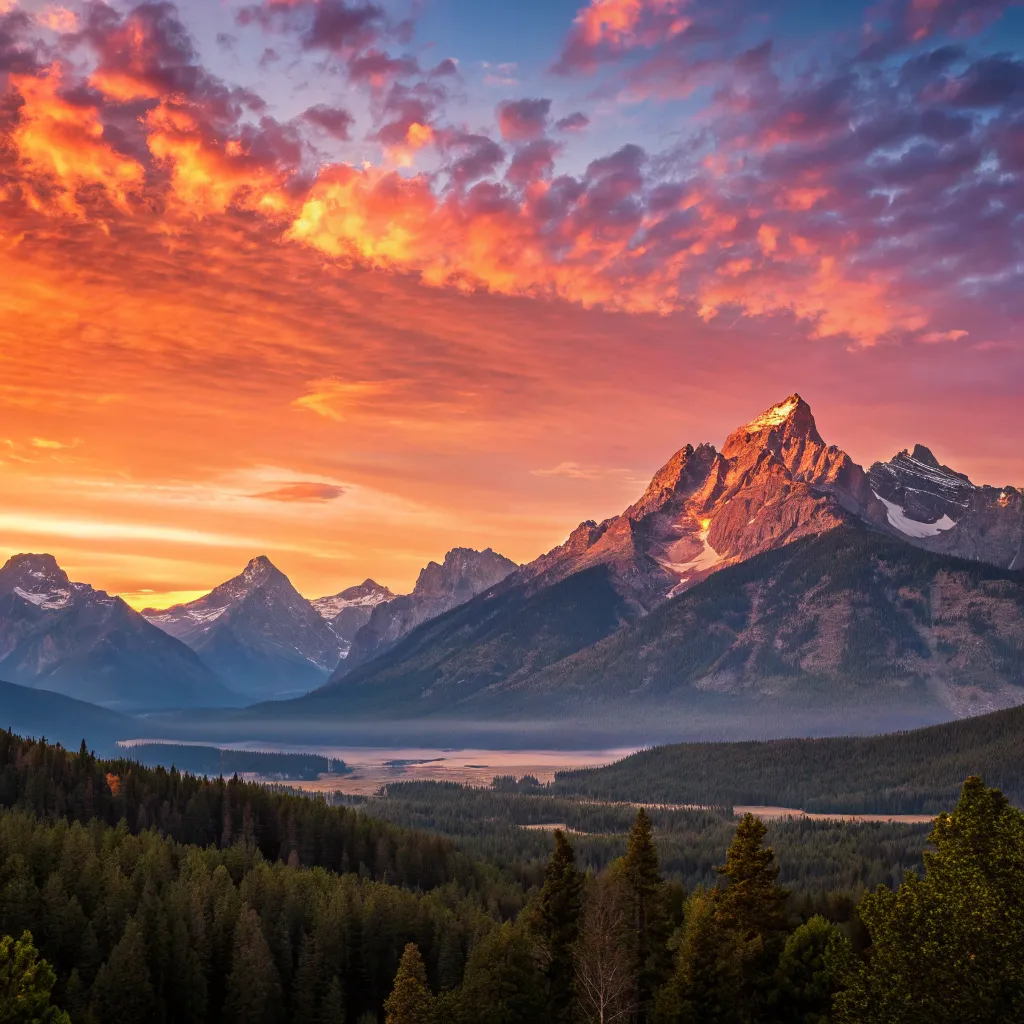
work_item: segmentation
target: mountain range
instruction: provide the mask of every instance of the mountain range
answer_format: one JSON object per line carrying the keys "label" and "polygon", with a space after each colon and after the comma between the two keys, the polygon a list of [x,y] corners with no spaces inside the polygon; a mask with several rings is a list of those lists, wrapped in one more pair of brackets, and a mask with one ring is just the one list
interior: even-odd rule
{"label": "mountain range", "polygon": [[[122,604],[121,618],[163,631],[168,663],[187,680],[168,687],[164,706],[188,707],[197,688],[207,704],[277,700],[218,720],[244,731],[289,722],[447,721],[582,722],[693,730],[700,723],[729,722],[746,735],[908,725],[967,715],[1024,702],[1024,497],[1018,488],[977,486],[920,445],[865,470],[841,449],[823,441],[808,404],[795,393],[730,434],[720,451],[708,443],[684,446],[656,473],[642,496],[617,517],[581,523],[564,543],[522,567],[494,552],[457,548],[423,568],[412,594],[397,596],[374,580],[310,602],[264,556],[196,602],[138,616]],[[23,636],[44,637],[82,592],[97,606],[117,600],[68,581],[50,558],[45,567],[5,566],[0,589],[0,672],[17,683],[40,676],[27,649],[11,659]],[[182,648],[209,685],[188,684]],[[78,697],[69,669],[55,675]]]}
{"label": "mountain range", "polygon": [[220,676],[186,645],[162,632],[120,599],[81,583],[72,583],[51,555],[22,553],[11,558],[0,570],[0,678],[125,711],[240,703]]}
{"label": "mountain range", "polygon": [[857,722],[874,728],[937,721],[1024,702],[1024,574],[1019,572],[1024,514],[1020,490],[976,487],[919,447],[865,471],[841,450],[822,441],[808,404],[794,394],[732,433],[720,451],[707,444],[683,447],[658,471],[642,497],[616,518],[579,525],[564,544],[517,570],[485,594],[421,626],[374,660],[335,675],[328,685],[294,704],[294,715],[392,717],[453,716],[467,720],[631,721],[682,728],[726,718],[749,733],[839,729]]}

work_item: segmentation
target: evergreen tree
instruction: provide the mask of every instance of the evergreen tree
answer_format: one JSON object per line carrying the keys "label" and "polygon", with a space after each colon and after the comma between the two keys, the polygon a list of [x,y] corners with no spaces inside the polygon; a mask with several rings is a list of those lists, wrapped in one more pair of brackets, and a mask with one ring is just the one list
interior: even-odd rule
{"label": "evergreen tree", "polygon": [[121,938],[98,973],[92,989],[93,998],[92,1013],[100,1021],[115,1021],[119,1024],[150,1024],[158,1018],[158,1002],[152,984],[147,958],[147,949],[141,921],[133,917],[128,921]]}
{"label": "evergreen tree", "polygon": [[235,930],[232,967],[228,977],[223,1019],[233,1024],[272,1024],[276,1021],[281,997],[280,978],[261,928],[259,919],[254,909],[248,908],[241,914]]}
{"label": "evergreen tree", "polygon": [[546,975],[550,1016],[553,1021],[570,1021],[572,1013],[574,973],[573,952],[578,935],[582,904],[583,876],[576,866],[575,852],[561,829],[554,832],[555,847],[545,872],[544,882],[538,900],[536,915],[536,928],[542,943],[546,964]]}
{"label": "evergreen tree", "polygon": [[789,930],[785,907],[790,893],[777,885],[779,870],[773,850],[763,845],[767,830],[763,822],[748,812],[738,825],[726,856],[726,863],[717,869],[729,884],[719,891],[717,902],[718,914],[724,925],[748,940],[760,936],[766,940],[785,934]]}
{"label": "evergreen tree", "polygon": [[852,953],[849,942],[836,926],[816,915],[799,927],[788,937],[779,960],[776,976],[776,986],[771,1001],[772,1017],[781,1024],[827,1024],[831,1017],[834,1000],[844,981]]}
{"label": "evergreen tree", "polygon": [[741,960],[739,944],[735,935],[723,926],[717,912],[717,892],[697,892],[687,902],[683,927],[673,976],[657,995],[653,1019],[659,1024],[732,1024],[740,1018],[739,987],[741,972]]}
{"label": "evergreen tree", "polygon": [[460,995],[460,1021],[464,1024],[536,1024],[546,1017],[543,975],[535,958],[533,943],[522,929],[511,924],[504,924],[481,939],[470,954]]}
{"label": "evergreen tree", "polygon": [[26,930],[18,941],[8,935],[0,939],[0,1024],[71,1024],[68,1015],[50,1003],[51,991],[57,979],[48,961],[40,959],[31,934]]}
{"label": "evergreen tree", "polygon": [[386,1024],[431,1024],[433,1017],[433,996],[428,986],[425,966],[418,946],[414,943],[408,943],[403,952],[391,993],[385,1002]]}
{"label": "evergreen tree", "polygon": [[637,1024],[644,1024],[656,989],[664,979],[667,972],[669,959],[666,945],[669,931],[664,888],[658,855],[654,842],[652,823],[645,810],[640,808],[628,838],[627,852],[622,861],[621,869],[631,892],[633,904],[635,953],[637,968]]}
{"label": "evergreen tree", "polygon": [[1024,834],[1024,814],[1012,807],[998,790],[987,789],[979,777],[967,780],[954,813],[940,815],[929,838],[935,850],[925,854],[925,876],[909,875],[895,892],[881,887],[862,901],[858,911],[872,940],[871,955],[836,1001],[838,1021],[851,1024],[880,1024],[897,1020],[903,1024],[999,1024],[1024,1020]]}

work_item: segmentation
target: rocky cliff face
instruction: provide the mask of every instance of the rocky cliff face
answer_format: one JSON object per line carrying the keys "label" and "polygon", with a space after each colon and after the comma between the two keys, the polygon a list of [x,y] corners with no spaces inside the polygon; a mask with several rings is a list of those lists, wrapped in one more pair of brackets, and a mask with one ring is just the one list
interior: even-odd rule
{"label": "rocky cliff face", "polygon": [[824,533],[856,516],[881,526],[885,521],[885,506],[873,495],[867,475],[844,451],[823,442],[808,404],[794,394],[729,435],[720,453],[710,444],[683,447],[654,477],[642,497],[619,516],[601,523],[587,522],[576,529],[565,544],[524,567],[516,577],[543,586],[595,564],[609,564],[623,589],[647,610],[689,588],[718,569],[804,537]]}
{"label": "rocky cliff face", "polygon": [[357,632],[348,656],[339,671],[343,672],[367,661],[388,649],[418,626],[461,605],[504,580],[518,568],[515,563],[490,549],[479,551],[468,548],[456,548],[447,553],[443,563],[431,562],[421,571],[412,593],[378,605],[373,609],[368,622]]}
{"label": "rocky cliff face", "polygon": [[928,448],[917,444],[911,454],[905,449],[887,463],[876,463],[870,470],[871,488],[885,507],[889,527],[893,533],[920,547],[1013,569],[1024,569],[1024,494],[1015,487],[976,486],[967,476],[939,463]]}
{"label": "rocky cliff face", "polygon": [[201,599],[162,611],[146,610],[143,614],[155,625],[189,645],[238,692],[253,699],[305,692],[325,681],[341,657],[341,642],[319,612],[264,555],[250,561],[242,573],[219,586]]}
{"label": "rocky cliff face", "polygon": [[219,678],[187,646],[159,631],[120,599],[85,584],[72,582],[50,554],[23,554],[12,557],[0,571],[0,678],[127,711],[139,711],[238,703]]}

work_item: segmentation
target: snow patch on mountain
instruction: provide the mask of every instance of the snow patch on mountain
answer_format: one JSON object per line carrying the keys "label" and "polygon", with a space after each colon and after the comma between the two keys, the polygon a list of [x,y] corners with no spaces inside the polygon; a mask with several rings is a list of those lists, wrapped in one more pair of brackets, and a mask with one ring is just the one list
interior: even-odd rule
{"label": "snow patch on mountain", "polygon": [[[69,604],[72,595],[70,591],[64,590],[51,591],[42,593],[30,593],[17,586],[12,589],[17,596],[30,603],[45,610],[57,610],[65,608]],[[42,574],[32,574],[40,577]]]}
{"label": "snow patch on mountain", "polygon": [[936,536],[956,526],[956,522],[945,513],[936,523],[924,523],[906,517],[903,508],[896,504],[883,498],[876,493],[876,497],[885,505],[888,521],[892,526],[909,537],[920,539]]}
{"label": "snow patch on mountain", "polygon": [[747,424],[745,430],[752,432],[783,424],[793,413],[797,408],[800,402],[800,396],[794,395],[784,401],[774,406]]}

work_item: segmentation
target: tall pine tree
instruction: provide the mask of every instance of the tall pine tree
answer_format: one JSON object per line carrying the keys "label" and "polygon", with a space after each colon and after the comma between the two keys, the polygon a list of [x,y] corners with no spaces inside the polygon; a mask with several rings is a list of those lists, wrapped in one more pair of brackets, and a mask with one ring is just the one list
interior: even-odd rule
{"label": "tall pine tree", "polygon": [[50,994],[57,978],[49,962],[40,959],[31,934],[25,931],[19,940],[7,935],[0,940],[0,1024],[71,1024],[68,1015],[50,1003]]}
{"label": "tall pine tree", "polygon": [[649,1014],[655,990],[664,981],[669,965],[667,942],[669,929],[664,886],[657,851],[654,843],[652,823],[645,810],[640,808],[628,838],[627,852],[620,865],[633,901],[634,933],[637,979],[637,1024],[645,1024]]}
{"label": "tall pine tree", "polygon": [[428,986],[425,966],[418,946],[414,943],[408,943],[403,952],[391,993],[385,1002],[386,1024],[431,1024],[433,1017],[433,996]]}
{"label": "tall pine tree", "polygon": [[551,1021],[570,1021],[572,1017],[574,970],[573,954],[579,931],[584,877],[577,867],[573,847],[560,829],[554,832],[555,847],[545,872],[544,882],[539,896],[535,921],[543,950]]}

